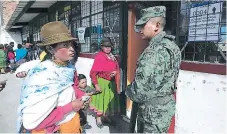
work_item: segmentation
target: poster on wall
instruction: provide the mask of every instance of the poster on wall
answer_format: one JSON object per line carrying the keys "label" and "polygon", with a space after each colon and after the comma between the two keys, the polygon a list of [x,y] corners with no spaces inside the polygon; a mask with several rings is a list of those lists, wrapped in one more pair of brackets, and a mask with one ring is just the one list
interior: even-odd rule
{"label": "poster on wall", "polygon": [[78,35],[79,43],[85,43],[85,38],[84,38],[86,27],[81,27],[77,28]]}
{"label": "poster on wall", "polygon": [[211,4],[213,3],[208,4],[208,2],[207,2],[203,4],[195,7],[192,7],[190,10],[189,33],[188,31],[188,41],[217,41],[219,40],[220,30],[220,25],[222,10],[222,2],[215,3]]}

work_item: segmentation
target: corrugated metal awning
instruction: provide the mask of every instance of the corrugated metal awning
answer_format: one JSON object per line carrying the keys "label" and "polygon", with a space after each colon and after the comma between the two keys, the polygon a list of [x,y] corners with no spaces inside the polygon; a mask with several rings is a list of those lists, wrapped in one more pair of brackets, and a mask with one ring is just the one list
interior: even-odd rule
{"label": "corrugated metal awning", "polygon": [[16,8],[8,22],[5,28],[6,29],[10,29],[18,19],[22,16],[23,12],[25,12],[25,10],[28,10],[24,8],[28,8],[36,1],[19,1],[19,2]]}
{"label": "corrugated metal awning", "polygon": [[45,1],[34,1],[31,0],[27,1],[19,1],[19,2],[16,8],[7,24],[5,28],[6,29],[16,28],[21,27],[13,24],[20,23],[20,24],[25,23],[30,21],[34,18],[40,13],[38,9],[46,9],[48,8],[56,2],[57,2],[57,0]]}

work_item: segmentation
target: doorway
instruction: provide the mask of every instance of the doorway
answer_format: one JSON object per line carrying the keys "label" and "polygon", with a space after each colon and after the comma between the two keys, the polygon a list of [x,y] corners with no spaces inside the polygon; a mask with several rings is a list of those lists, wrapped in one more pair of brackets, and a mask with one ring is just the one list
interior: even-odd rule
{"label": "doorway", "polygon": [[[178,23],[177,18],[178,11],[179,7],[177,6],[179,2],[177,1],[149,1],[143,2],[145,1],[140,1],[142,2],[133,2],[128,5],[129,9],[128,10],[128,46],[127,71],[127,84],[130,84],[134,79],[134,75],[136,67],[136,62],[140,55],[143,51],[148,45],[148,42],[143,40],[142,39],[140,34],[135,32],[134,27],[136,22],[140,17],[140,12],[142,9],[154,6],[165,6],[166,8],[166,22],[167,22],[164,30],[167,34],[171,34],[175,36],[177,35],[177,30],[176,28]],[[130,126],[132,130],[130,132],[134,132],[135,128],[137,112],[135,112],[137,109],[136,105],[133,105],[133,102],[129,99],[127,97],[127,102],[126,106],[127,116],[131,121]],[[169,132],[174,132],[174,124],[171,124],[171,126],[169,130]]]}

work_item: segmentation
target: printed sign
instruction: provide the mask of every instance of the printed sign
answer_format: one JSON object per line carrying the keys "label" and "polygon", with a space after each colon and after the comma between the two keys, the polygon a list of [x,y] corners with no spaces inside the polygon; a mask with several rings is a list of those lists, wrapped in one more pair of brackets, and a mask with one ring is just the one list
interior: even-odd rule
{"label": "printed sign", "polygon": [[80,27],[77,29],[78,35],[79,43],[85,43],[85,38],[84,38],[86,27]]}
{"label": "printed sign", "polygon": [[221,19],[222,6],[222,2],[218,2],[220,3],[208,4],[191,8],[190,11],[189,34],[188,32],[188,41],[218,41],[219,39],[220,28],[219,26]]}

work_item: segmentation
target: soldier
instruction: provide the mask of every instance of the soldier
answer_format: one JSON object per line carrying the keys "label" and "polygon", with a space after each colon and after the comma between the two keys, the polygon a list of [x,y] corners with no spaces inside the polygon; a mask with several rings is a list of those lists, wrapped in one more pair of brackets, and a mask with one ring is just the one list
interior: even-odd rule
{"label": "soldier", "polygon": [[142,38],[149,40],[149,45],[143,52],[140,56],[137,62],[137,66],[134,81],[130,84],[126,90],[126,95],[134,102],[138,103],[139,109],[138,108],[137,128],[139,133],[167,133],[168,129],[170,125],[172,116],[175,114],[175,104],[174,94],[176,91],[176,81],[178,77],[179,70],[181,59],[181,53],[178,46],[175,43],[175,37],[171,35],[167,35],[163,30],[165,25],[166,9],[164,6],[157,6],[155,7],[151,7],[141,10],[142,17],[137,21],[136,26],[139,30],[142,35]]}

